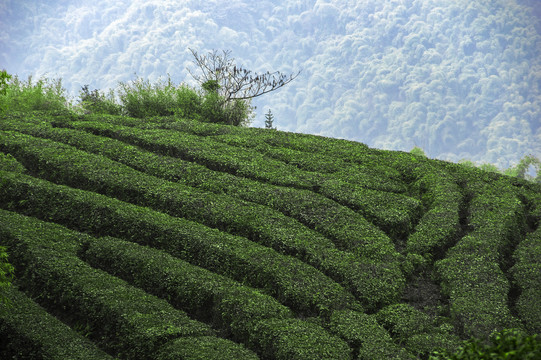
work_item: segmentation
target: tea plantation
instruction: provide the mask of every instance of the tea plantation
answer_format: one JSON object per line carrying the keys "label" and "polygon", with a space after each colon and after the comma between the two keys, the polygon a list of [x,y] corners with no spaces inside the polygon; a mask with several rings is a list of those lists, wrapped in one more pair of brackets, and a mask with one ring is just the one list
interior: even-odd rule
{"label": "tea plantation", "polygon": [[435,350],[453,352],[470,337],[486,343],[493,332],[511,329],[526,337],[541,333],[541,184],[406,153],[378,150],[350,141],[264,129],[245,128],[164,117],[141,119],[108,115],[56,115],[44,112],[12,113],[0,119],[0,246],[5,246],[15,270],[14,285],[6,292],[11,304],[0,306],[0,358],[13,359],[278,359],[282,360],[347,359],[428,359]]}

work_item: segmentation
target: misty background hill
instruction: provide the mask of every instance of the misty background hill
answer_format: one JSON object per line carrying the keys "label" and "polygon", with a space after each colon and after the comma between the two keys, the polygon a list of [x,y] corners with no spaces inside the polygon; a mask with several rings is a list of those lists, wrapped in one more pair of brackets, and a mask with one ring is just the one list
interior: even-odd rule
{"label": "misty background hill", "polygon": [[154,80],[170,74],[173,81],[194,83],[186,68],[194,68],[188,46],[201,52],[213,49],[230,49],[238,64],[255,71],[302,72],[296,80],[279,91],[256,99],[257,117],[253,126],[264,127],[264,113],[271,108],[278,129],[355,140],[377,148],[408,151],[415,146],[423,148],[429,157],[457,161],[463,158],[508,167],[527,154],[541,157],[541,25],[539,5],[536,0],[373,0],[217,1],[118,0],[70,1],[0,0],[0,67],[24,79],[28,75],[62,78],[63,84],[75,98],[82,85],[105,90],[138,76]]}

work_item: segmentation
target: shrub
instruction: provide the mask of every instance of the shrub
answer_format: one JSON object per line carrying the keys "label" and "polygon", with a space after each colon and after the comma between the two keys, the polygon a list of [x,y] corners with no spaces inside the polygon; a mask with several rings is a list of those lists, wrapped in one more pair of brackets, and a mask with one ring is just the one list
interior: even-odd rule
{"label": "shrub", "polygon": [[6,102],[6,97],[8,89],[8,81],[13,77],[9,74],[4,70],[3,69],[0,73],[0,112],[1,112],[5,111],[8,107],[7,103]]}
{"label": "shrub", "polygon": [[[217,84],[210,82],[203,84],[203,89],[200,93],[184,84],[175,87],[169,76],[166,80],[159,80],[152,85],[149,80],[138,78],[130,83],[120,83],[119,96],[123,112],[130,117],[141,118],[146,118],[154,116],[169,116],[174,115],[179,118],[189,118],[212,123],[218,123],[239,126],[247,126],[253,119],[253,109],[248,100],[233,99],[228,101],[216,91]],[[105,103],[100,94],[94,93],[83,93],[84,97],[94,103],[100,104]],[[95,97],[99,101],[94,101]]]}
{"label": "shrub", "polygon": [[473,338],[465,342],[453,353],[447,350],[438,350],[433,352],[429,359],[434,360],[496,360],[500,359],[517,360],[533,360],[541,358],[541,340],[538,335],[528,336],[516,329],[505,329],[500,332],[495,332],[491,335],[489,343],[485,343],[478,339]]}
{"label": "shrub", "polygon": [[200,117],[202,100],[198,93],[191,88],[185,85],[181,85],[175,89],[175,99],[173,108],[173,112],[176,117],[182,118],[197,119]]}
{"label": "shrub", "polygon": [[425,157],[425,158],[427,157],[423,149],[417,146],[416,146],[410,150],[410,153],[417,156]]}
{"label": "shrub", "polygon": [[101,114],[120,115],[122,112],[122,107],[115,102],[113,90],[109,92],[108,96],[107,96],[96,89],[90,92],[87,85],[82,87],[80,94],[80,105],[86,114]]}
{"label": "shrub", "polygon": [[174,86],[169,79],[167,83],[160,81],[152,85],[149,80],[144,80],[141,78],[137,78],[130,83],[120,82],[119,97],[125,112],[129,117],[144,118],[150,116],[162,116],[173,115],[173,102]]}
{"label": "shrub", "polygon": [[238,126],[247,126],[253,119],[253,108],[247,100],[242,100],[234,99],[228,102],[226,102],[224,98],[216,92],[208,91],[203,97],[201,116],[201,120],[207,122]]}
{"label": "shrub", "polygon": [[30,75],[25,83],[16,76],[14,76],[9,83],[5,82],[8,78],[4,76],[4,80],[2,102],[1,106],[10,110],[8,111],[33,111],[37,110],[56,111],[64,111],[69,110],[69,103],[66,91],[62,86],[61,79],[50,80],[43,77],[34,84]]}

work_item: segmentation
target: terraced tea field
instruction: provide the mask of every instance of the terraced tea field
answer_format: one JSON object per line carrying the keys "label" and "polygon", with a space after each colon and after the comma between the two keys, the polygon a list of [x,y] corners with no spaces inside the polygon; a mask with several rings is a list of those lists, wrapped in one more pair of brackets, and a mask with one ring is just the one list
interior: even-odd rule
{"label": "terraced tea field", "polygon": [[517,328],[530,335],[541,332],[541,185],[406,153],[372,149],[360,143],[314,136],[162,118],[140,120],[123,117],[90,115],[68,118],[37,113],[13,115],[0,119],[0,245],[8,247],[9,259],[16,270],[15,282],[8,294],[14,306],[1,308],[0,327],[2,355],[19,358],[98,359],[394,359],[427,358],[434,348],[454,349],[469,337],[485,339],[495,330]]}

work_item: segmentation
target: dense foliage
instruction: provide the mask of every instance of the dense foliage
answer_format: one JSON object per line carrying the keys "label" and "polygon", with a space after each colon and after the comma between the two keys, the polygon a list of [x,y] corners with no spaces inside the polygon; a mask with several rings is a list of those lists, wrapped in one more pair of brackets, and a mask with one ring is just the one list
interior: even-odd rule
{"label": "dense foliage", "polygon": [[201,121],[240,126],[247,126],[253,119],[253,108],[247,100],[234,100],[226,103],[224,98],[215,92],[203,89],[199,91],[184,84],[174,85],[170,78],[152,83],[139,77],[131,82],[120,82],[116,92],[112,90],[106,94],[97,89],[92,90],[86,85],[81,88],[77,104],[73,104],[63,87],[60,79],[51,80],[43,77],[34,83],[31,76],[26,81],[22,81],[16,76],[12,77],[5,72],[0,83],[0,111],[5,112],[27,111],[40,110],[65,113],[69,115],[82,114],[97,114],[124,115],[137,118],[174,115],[183,118],[195,119]]}
{"label": "dense foliage", "polygon": [[498,360],[502,359],[513,360],[534,360],[541,357],[541,341],[538,335],[526,336],[515,329],[513,330],[507,330],[493,333],[490,337],[490,343],[486,344],[478,339],[471,339],[463,343],[456,352],[442,351],[443,352],[435,351],[430,358],[430,360]]}
{"label": "dense foliage", "polygon": [[[427,159],[419,149],[411,153],[377,150],[360,143],[315,136],[210,123],[174,114],[146,113],[144,118],[109,114],[87,104],[109,101],[105,95],[83,88],[83,107],[41,108],[48,98],[63,100],[60,92],[50,91],[44,81],[38,96],[29,85],[14,87],[33,104],[18,108],[7,91],[10,110],[3,113],[0,123],[0,246],[6,247],[15,272],[14,285],[3,291],[13,307],[0,306],[0,358],[44,357],[84,359],[341,359],[467,359],[472,351],[537,357],[541,319],[541,185],[525,180],[452,163]],[[154,91],[143,80],[134,94]],[[160,94],[155,99],[169,99],[168,95]]]}

